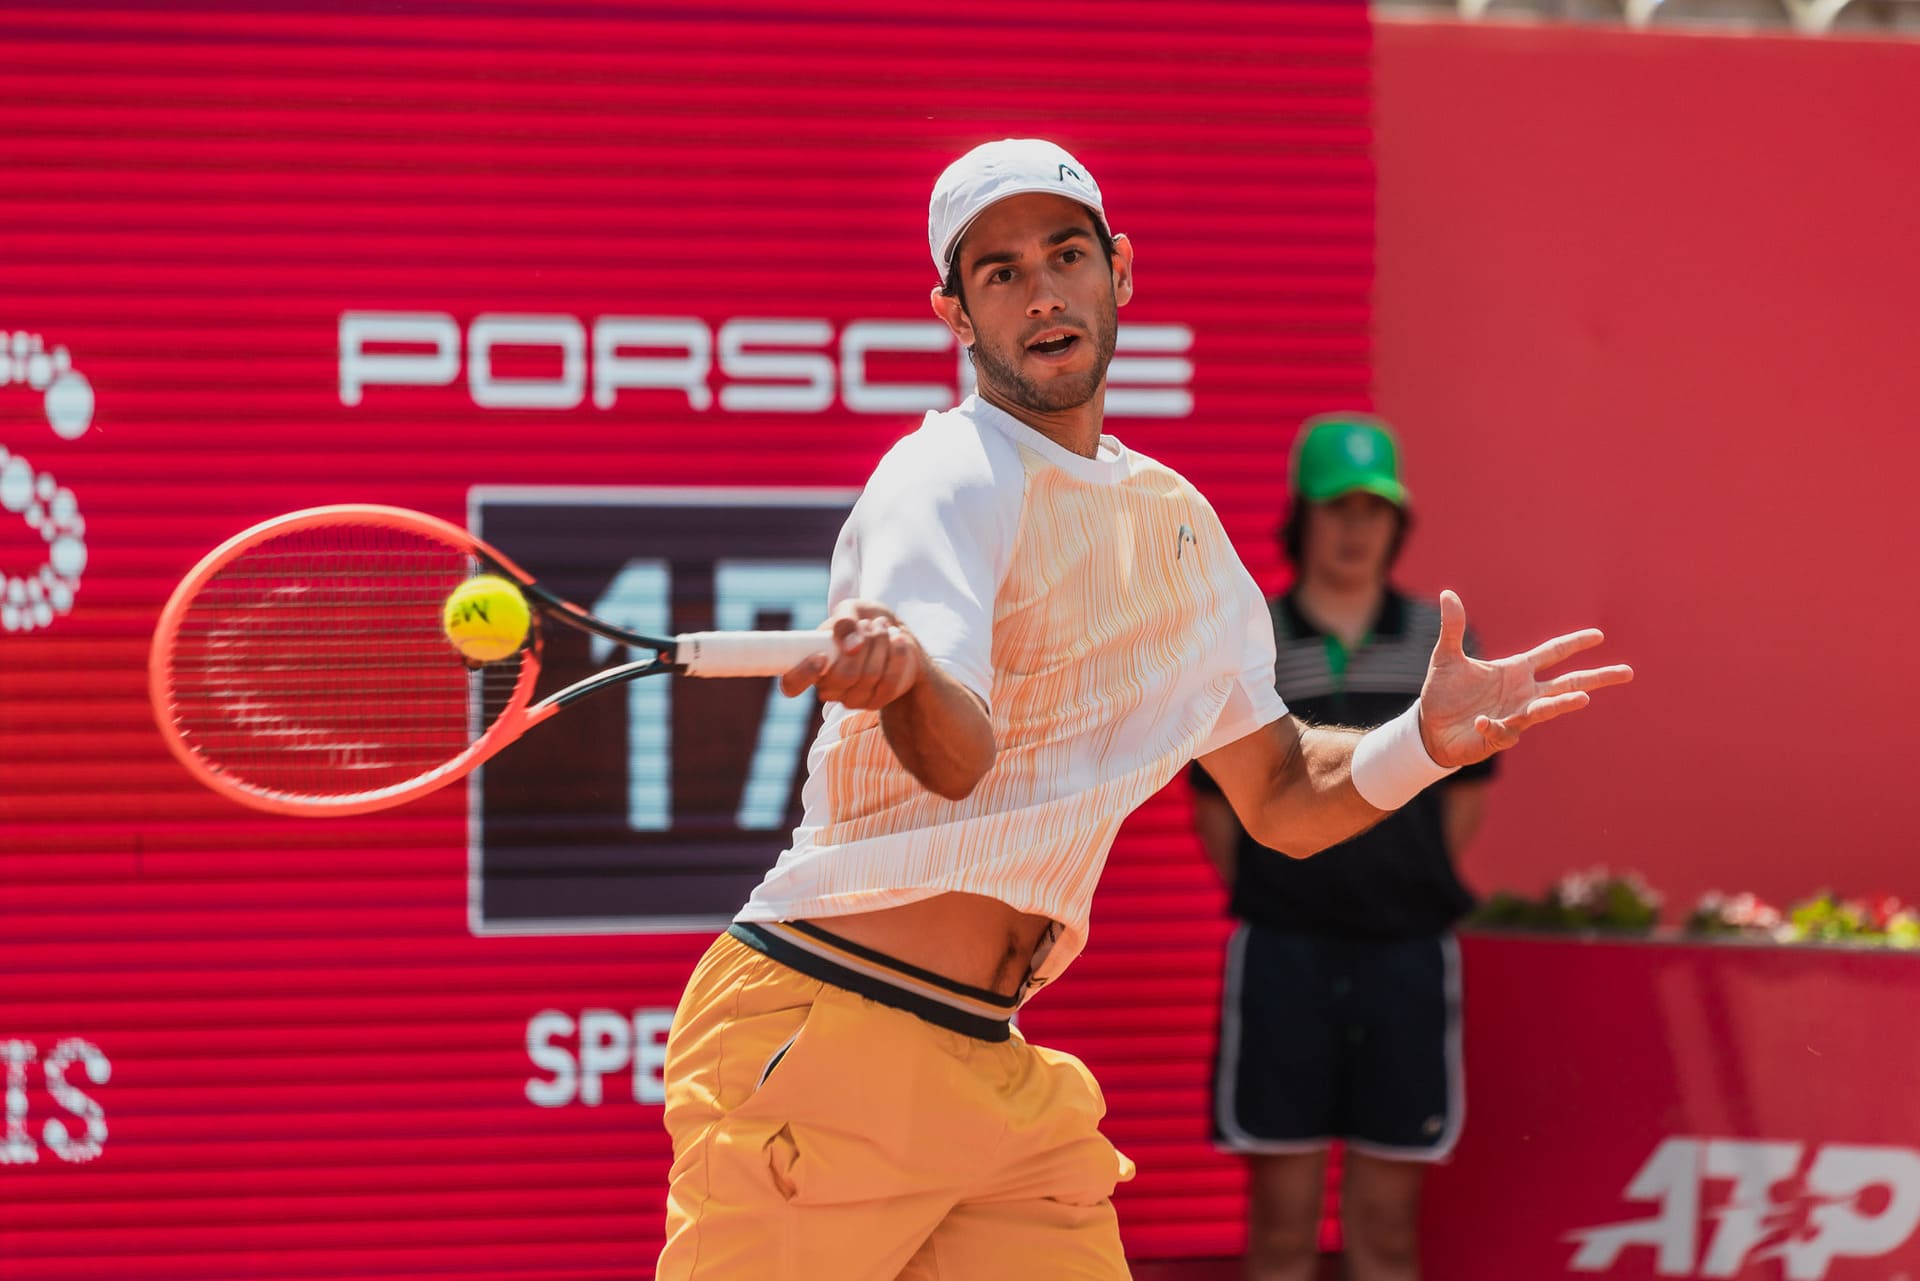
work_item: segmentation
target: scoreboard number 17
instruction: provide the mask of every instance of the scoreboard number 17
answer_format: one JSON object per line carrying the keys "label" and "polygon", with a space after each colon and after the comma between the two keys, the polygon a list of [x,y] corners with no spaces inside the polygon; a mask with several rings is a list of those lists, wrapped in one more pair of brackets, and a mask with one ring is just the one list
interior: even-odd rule
{"label": "scoreboard number 17", "polygon": [[[823,614],[828,593],[828,565],[821,561],[722,559],[714,567],[715,629],[752,629],[761,612],[788,613],[798,626]],[[815,700],[812,689],[794,698],[786,698],[775,683],[770,686],[735,818],[743,830],[772,830],[782,826]],[[672,828],[672,682],[639,681],[628,685],[627,823],[634,831],[664,831]],[[634,559],[625,564],[591,608],[598,616],[625,627],[653,635],[671,632],[672,570],[667,560]],[[594,637],[591,657],[603,661],[616,643]]]}

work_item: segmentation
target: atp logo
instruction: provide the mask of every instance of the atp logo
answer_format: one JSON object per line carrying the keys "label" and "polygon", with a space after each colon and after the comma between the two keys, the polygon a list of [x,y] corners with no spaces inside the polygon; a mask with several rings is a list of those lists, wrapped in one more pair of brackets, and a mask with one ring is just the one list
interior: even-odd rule
{"label": "atp logo", "polygon": [[[1732,1278],[1756,1264],[1776,1260],[1786,1281],[1822,1281],[1834,1260],[1887,1256],[1911,1240],[1920,1224],[1920,1152],[1900,1147],[1715,1138],[1674,1137],[1662,1142],[1624,1190],[1626,1200],[1658,1203],[1652,1217],[1574,1230],[1562,1239],[1578,1244],[1569,1268],[1578,1272],[1607,1272],[1631,1251],[1652,1250],[1655,1276]],[[1709,1205],[1707,1193],[1725,1184],[1724,1198]]]}
{"label": "atp logo", "polygon": [[[0,511],[20,519],[45,549],[40,564],[0,560],[0,633],[25,633],[48,626],[71,611],[86,563],[85,522],[74,494],[49,472],[38,469],[25,455],[0,442]],[[69,351],[61,345],[48,350],[41,335],[24,331],[0,331],[0,388],[19,388],[39,395],[47,426],[62,440],[77,440],[91,428],[95,396],[90,382],[73,365]]]}

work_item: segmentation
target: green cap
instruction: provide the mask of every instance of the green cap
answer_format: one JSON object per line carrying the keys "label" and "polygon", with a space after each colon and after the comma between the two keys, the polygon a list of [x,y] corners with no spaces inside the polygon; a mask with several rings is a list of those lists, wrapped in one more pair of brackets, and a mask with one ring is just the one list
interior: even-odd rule
{"label": "green cap", "polygon": [[1404,509],[1411,497],[1400,475],[1399,443],[1385,422],[1366,414],[1342,413],[1315,416],[1304,423],[1297,438],[1292,456],[1292,484],[1294,493],[1307,501],[1327,502],[1353,492],[1371,492]]}

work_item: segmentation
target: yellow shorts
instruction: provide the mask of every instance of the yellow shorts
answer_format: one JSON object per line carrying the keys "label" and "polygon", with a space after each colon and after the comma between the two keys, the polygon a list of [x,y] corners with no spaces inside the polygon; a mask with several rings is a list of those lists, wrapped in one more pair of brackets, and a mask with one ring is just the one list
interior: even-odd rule
{"label": "yellow shorts", "polygon": [[[1117,1182],[1132,1178],[1133,1166],[1097,1130],[1106,1106],[1097,1085],[1077,1058],[1029,1045],[1016,1031],[967,1035],[910,1010],[916,1001],[877,1000],[849,988],[888,980],[887,958],[844,944],[845,973],[837,972],[833,937],[814,930],[807,958],[781,951],[797,927],[781,925],[722,934],[697,966],[680,1005],[667,1045],[665,1118],[674,1149],[660,1281],[785,1281],[1003,1281],[1010,1278],[1113,1280],[1128,1277],[1110,1197]],[[964,1002],[986,996],[898,966],[899,991],[919,994],[943,986]]]}

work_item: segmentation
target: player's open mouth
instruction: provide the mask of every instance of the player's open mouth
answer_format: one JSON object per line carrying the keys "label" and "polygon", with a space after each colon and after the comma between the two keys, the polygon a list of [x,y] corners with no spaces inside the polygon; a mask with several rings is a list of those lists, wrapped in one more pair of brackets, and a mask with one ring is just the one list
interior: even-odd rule
{"label": "player's open mouth", "polygon": [[1031,353],[1050,359],[1058,359],[1068,355],[1078,346],[1079,336],[1067,333],[1032,342],[1027,345],[1027,350]]}

